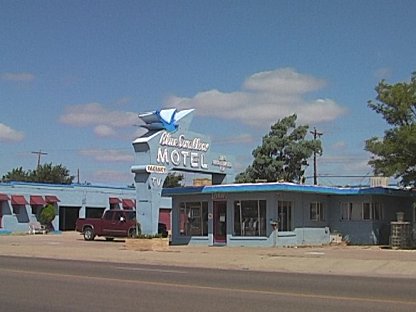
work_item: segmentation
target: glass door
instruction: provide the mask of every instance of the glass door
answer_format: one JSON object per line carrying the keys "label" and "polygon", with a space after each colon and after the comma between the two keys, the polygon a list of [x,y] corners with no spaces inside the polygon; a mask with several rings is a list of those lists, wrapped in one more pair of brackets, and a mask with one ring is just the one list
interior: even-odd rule
{"label": "glass door", "polygon": [[213,228],[214,244],[225,244],[226,242],[226,231],[227,227],[226,218],[226,209],[227,211],[226,201],[214,201],[213,204]]}

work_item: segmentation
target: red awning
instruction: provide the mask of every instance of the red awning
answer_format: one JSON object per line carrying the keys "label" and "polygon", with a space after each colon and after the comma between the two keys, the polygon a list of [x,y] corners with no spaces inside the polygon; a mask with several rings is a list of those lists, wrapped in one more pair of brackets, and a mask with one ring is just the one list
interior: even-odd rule
{"label": "red awning", "polygon": [[30,205],[45,205],[46,203],[42,196],[36,195],[31,195],[30,198]]}
{"label": "red awning", "polygon": [[122,202],[119,198],[114,197],[110,197],[109,199],[109,203],[112,204],[118,204]]}
{"label": "red awning", "polygon": [[131,209],[135,208],[135,201],[131,199],[123,199],[122,202],[123,204],[123,208],[126,209]]}
{"label": "red awning", "polygon": [[8,201],[9,199],[8,195],[3,193],[0,193],[0,201]]}
{"label": "red awning", "polygon": [[28,204],[24,196],[22,195],[11,195],[11,201],[12,205],[24,205]]}
{"label": "red awning", "polygon": [[52,195],[47,196],[49,195],[45,196],[45,200],[48,204],[49,203],[53,204],[59,202],[61,201],[56,197],[58,196]]}

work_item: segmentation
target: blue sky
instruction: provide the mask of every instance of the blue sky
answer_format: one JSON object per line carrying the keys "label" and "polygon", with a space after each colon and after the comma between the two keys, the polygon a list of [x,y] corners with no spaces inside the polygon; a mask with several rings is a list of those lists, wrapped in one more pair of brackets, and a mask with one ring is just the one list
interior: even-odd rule
{"label": "blue sky", "polygon": [[[391,83],[409,80],[412,72],[416,70],[416,36],[414,31],[415,1],[139,1],[22,1],[0,0],[0,176],[21,165],[24,169],[35,169],[37,162],[36,150],[48,153],[40,158],[42,163],[64,164],[75,176],[79,168],[81,182],[127,185],[133,183],[130,168],[134,161],[132,142],[142,131],[136,114],[166,107],[195,108],[196,113],[190,130],[211,136],[213,150],[235,156],[234,166],[237,172],[244,170],[252,161],[251,153],[274,122],[293,113],[298,114],[298,124],[306,124],[322,133],[324,153],[318,160],[318,173],[327,176],[319,178],[319,184],[330,185],[368,183],[368,178],[337,178],[332,176],[364,176],[372,174],[368,162],[370,155],[364,151],[364,141],[373,136],[382,136],[387,126],[381,117],[367,107],[367,101],[375,98],[375,86],[382,78]],[[313,175],[311,161],[306,176]]]}

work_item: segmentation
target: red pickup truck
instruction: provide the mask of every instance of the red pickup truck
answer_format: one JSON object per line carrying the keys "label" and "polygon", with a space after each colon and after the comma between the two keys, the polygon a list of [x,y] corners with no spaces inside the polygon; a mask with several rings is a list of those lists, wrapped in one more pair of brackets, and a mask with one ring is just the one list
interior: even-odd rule
{"label": "red pickup truck", "polygon": [[131,210],[106,210],[101,218],[77,218],[75,230],[83,234],[85,240],[94,240],[95,236],[102,236],[106,238],[106,240],[112,240],[116,237],[133,237],[140,234],[140,224],[136,220],[136,212]]}

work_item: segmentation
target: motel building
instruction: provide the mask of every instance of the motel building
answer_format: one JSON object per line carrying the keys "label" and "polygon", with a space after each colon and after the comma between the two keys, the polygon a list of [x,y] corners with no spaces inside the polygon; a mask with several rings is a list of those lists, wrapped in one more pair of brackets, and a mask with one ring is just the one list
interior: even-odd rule
{"label": "motel building", "polygon": [[[66,185],[45,184],[41,183],[13,182],[8,183],[0,183],[0,234],[21,233],[28,233],[31,226],[39,223],[38,219],[40,211],[45,205],[50,204],[55,207],[55,218],[52,222],[52,231],[56,233],[75,230],[75,221],[80,217],[100,218],[105,210],[112,209],[125,209],[132,210],[136,209],[136,192],[134,188],[91,185],[80,184]],[[169,197],[162,201],[160,209],[159,220],[167,225],[168,229],[170,229],[171,202]]]}
{"label": "motel building", "polygon": [[[57,213],[52,225],[55,231],[70,231],[75,229],[75,222],[78,217],[100,217],[106,209],[134,209],[143,234],[157,234],[159,222],[164,223],[171,230],[171,244],[187,244],[277,247],[284,246],[323,245],[342,240],[352,244],[375,244],[388,245],[391,238],[392,226],[399,220],[413,235],[416,221],[415,192],[378,184],[368,187],[333,187],[280,183],[234,184],[233,159],[223,154],[213,151],[210,139],[203,135],[189,131],[194,110],[167,109],[138,115],[148,132],[132,142],[136,160],[130,169],[134,176],[134,188],[122,188],[87,185],[53,185],[17,182],[0,183],[0,233],[27,232],[31,223],[36,222],[41,208],[48,203],[54,205]],[[163,184],[169,172],[188,172],[210,176],[211,185],[163,189]]]}
{"label": "motel building", "polygon": [[405,221],[416,222],[416,210],[412,206],[414,199],[412,192],[386,187],[341,188],[293,184],[289,183],[258,183],[254,184],[236,184],[164,189],[163,195],[172,197],[172,244],[193,244],[239,246],[262,246],[267,247],[324,245],[343,240],[351,244],[380,245],[388,245],[391,231],[391,222],[396,221],[397,213],[403,212]]}

